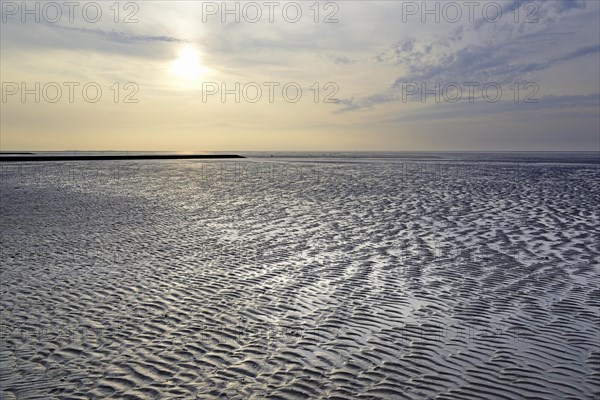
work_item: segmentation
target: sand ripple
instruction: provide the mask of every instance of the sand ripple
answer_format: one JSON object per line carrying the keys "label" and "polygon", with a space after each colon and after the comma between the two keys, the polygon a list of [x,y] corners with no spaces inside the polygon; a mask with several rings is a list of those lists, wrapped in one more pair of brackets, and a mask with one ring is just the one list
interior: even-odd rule
{"label": "sand ripple", "polygon": [[600,335],[599,306],[600,178],[597,166],[552,164],[430,163],[387,161],[329,163],[247,160],[233,162],[167,161],[30,164],[2,166],[0,192],[2,266],[0,270],[1,298],[0,396],[7,399],[111,398],[352,399],[511,399],[524,398],[591,399],[600,397]]}

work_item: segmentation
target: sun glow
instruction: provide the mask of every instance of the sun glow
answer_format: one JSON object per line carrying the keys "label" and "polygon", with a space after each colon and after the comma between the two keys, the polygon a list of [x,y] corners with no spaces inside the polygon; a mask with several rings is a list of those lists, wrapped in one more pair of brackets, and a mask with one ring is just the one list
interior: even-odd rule
{"label": "sun glow", "polygon": [[200,56],[198,51],[192,47],[184,47],[179,51],[177,59],[173,61],[171,68],[171,72],[176,76],[183,79],[192,80],[201,76],[207,69],[200,62]]}

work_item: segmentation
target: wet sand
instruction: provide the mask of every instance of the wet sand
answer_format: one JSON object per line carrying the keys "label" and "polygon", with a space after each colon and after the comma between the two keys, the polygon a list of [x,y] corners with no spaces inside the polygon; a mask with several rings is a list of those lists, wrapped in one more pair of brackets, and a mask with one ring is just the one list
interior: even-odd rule
{"label": "wet sand", "polygon": [[504,166],[455,162],[425,163],[396,161],[319,163],[245,160],[239,161],[120,161],[116,163],[34,163],[0,167],[2,228],[0,394],[3,399],[115,398],[346,399],[595,399],[600,395],[599,267],[600,185],[598,165],[535,164]]}

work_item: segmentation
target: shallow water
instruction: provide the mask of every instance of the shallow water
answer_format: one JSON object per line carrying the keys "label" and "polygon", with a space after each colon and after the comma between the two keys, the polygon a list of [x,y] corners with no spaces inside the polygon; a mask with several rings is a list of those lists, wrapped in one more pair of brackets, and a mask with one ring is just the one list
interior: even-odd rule
{"label": "shallow water", "polygon": [[555,398],[590,399],[600,395],[599,261],[600,178],[598,166],[583,159],[541,157],[509,162],[503,155],[490,160],[457,156],[453,159],[388,158],[297,155],[265,155],[240,161],[174,161],[25,163],[0,165],[1,224],[1,398],[259,398],[415,398]]}

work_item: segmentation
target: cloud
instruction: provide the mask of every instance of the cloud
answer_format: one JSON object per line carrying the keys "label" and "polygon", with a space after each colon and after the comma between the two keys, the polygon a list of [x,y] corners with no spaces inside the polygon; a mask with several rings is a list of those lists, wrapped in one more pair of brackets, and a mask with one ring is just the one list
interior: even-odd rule
{"label": "cloud", "polygon": [[585,9],[585,5],[586,5],[584,0],[546,0],[546,2],[550,3],[553,7],[556,12],[561,13],[569,11],[576,9]]}
{"label": "cloud", "polygon": [[571,116],[575,112],[592,117],[597,116],[597,111],[600,106],[600,95],[579,95],[575,96],[547,96],[540,98],[538,102],[532,103],[515,102],[510,100],[501,101],[492,105],[482,100],[471,103],[465,100],[455,103],[444,102],[431,104],[416,111],[409,111],[388,120],[397,122],[446,120],[451,119],[460,119],[490,115],[499,115],[508,113],[512,116],[516,113],[549,112],[555,113],[559,111],[568,112]]}
{"label": "cloud", "polygon": [[[490,29],[486,32],[478,26],[458,26],[433,39],[418,39],[410,36],[402,38],[373,56],[362,59],[354,59],[349,61],[383,65],[396,66],[399,72],[388,88],[378,93],[365,94],[342,103],[346,106],[340,109],[336,113],[356,111],[362,108],[369,108],[382,104],[397,101],[402,97],[400,91],[405,83],[426,83],[429,88],[438,83],[442,85],[452,82],[478,82],[483,83],[494,82],[504,86],[511,86],[514,82],[535,81],[542,72],[555,70],[560,64],[577,62],[581,58],[600,54],[600,46],[597,33],[598,15],[580,14],[573,15],[567,12],[585,8],[585,4],[578,2],[572,5],[553,5],[553,2],[542,3],[546,13],[567,14],[560,23],[555,19],[549,24],[533,24],[526,30],[515,29],[511,24],[500,25],[486,24]],[[576,29],[577,25],[583,23],[584,29]],[[578,43],[579,47],[573,49],[573,43]]]}
{"label": "cloud", "polygon": [[71,52],[73,56],[84,54],[90,55],[99,54],[110,56],[126,57],[131,59],[142,58],[149,60],[164,60],[173,57],[175,52],[173,47],[184,40],[168,35],[152,35],[123,30],[107,29],[96,27],[92,28],[64,26],[56,24],[41,23],[37,24],[15,24],[3,24],[2,31],[2,44],[3,58],[21,58],[42,57],[50,53],[63,52]]}
{"label": "cloud", "polygon": [[572,60],[577,58],[582,57],[593,54],[600,53],[600,43],[595,45],[581,47],[574,51],[557,58],[553,59],[550,63]]}
{"label": "cloud", "polygon": [[356,62],[346,57],[334,57],[333,60],[334,63],[340,65],[347,65]]}
{"label": "cloud", "polygon": [[57,25],[50,25],[57,28],[75,32],[79,32],[96,36],[103,39],[124,44],[133,44],[141,42],[181,42],[182,40],[172,37],[163,35],[159,36],[142,35],[112,30],[109,31],[100,29],[93,29],[77,27],[69,27]]}

